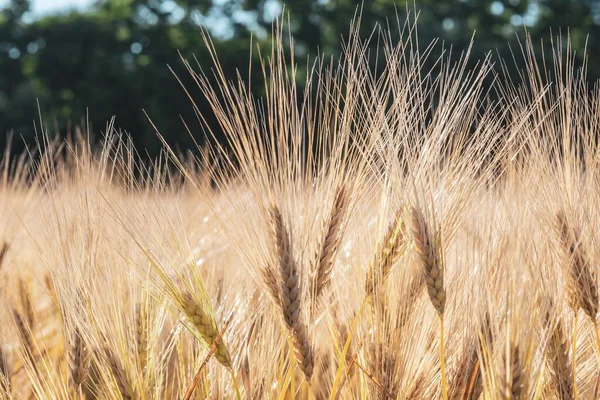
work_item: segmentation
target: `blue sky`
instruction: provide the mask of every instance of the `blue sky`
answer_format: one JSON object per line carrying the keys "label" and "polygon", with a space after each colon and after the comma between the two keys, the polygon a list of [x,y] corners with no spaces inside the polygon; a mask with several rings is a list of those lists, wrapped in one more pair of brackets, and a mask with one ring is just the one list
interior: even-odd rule
{"label": "blue sky", "polygon": [[[62,11],[75,8],[76,9],[81,9],[91,4],[94,0],[31,0],[33,14],[42,15],[50,13]],[[0,0],[0,7],[4,6],[10,2],[10,0]]]}

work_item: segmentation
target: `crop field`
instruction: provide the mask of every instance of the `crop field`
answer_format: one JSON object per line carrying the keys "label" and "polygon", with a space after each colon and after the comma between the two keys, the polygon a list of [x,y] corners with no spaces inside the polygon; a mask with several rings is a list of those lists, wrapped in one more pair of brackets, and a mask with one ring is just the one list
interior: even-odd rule
{"label": "crop field", "polygon": [[[539,60],[540,47],[525,39],[515,54],[521,65],[519,81],[507,79],[515,60],[496,60],[492,55],[454,54],[438,42],[424,49],[416,46],[414,21],[405,22],[398,38],[379,28],[369,40],[352,28],[340,59],[316,57],[302,79],[293,58],[293,44],[278,24],[270,54],[262,54],[264,85],[264,98],[252,97],[247,83],[224,73],[213,50],[213,70],[200,70],[193,60],[183,61],[202,95],[207,99],[220,126],[210,126],[201,111],[189,134],[208,138],[193,156],[165,146],[162,157],[147,164],[112,120],[102,131],[102,142],[94,145],[86,128],[67,140],[50,139],[41,126],[39,147],[20,157],[5,155],[1,166],[0,197],[0,395],[9,399],[600,399],[600,343],[598,277],[600,270],[600,86],[586,80],[585,66],[575,65],[568,41],[546,43],[554,56]],[[213,140],[217,129],[226,134],[227,144]],[[481,56],[476,68],[467,68],[467,61]]]}

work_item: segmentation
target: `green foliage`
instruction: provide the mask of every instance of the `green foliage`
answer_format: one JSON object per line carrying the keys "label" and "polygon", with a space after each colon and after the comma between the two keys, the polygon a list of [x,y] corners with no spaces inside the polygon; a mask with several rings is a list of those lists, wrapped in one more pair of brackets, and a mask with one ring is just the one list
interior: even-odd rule
{"label": "green foliage", "polygon": [[[172,68],[193,95],[200,109],[207,108],[184,69],[178,54],[190,59],[194,54],[202,67],[208,56],[202,42],[199,23],[204,24],[215,36],[215,42],[225,73],[233,78],[239,69],[243,77],[248,63],[251,33],[259,45],[268,43],[272,19],[283,7],[280,2],[273,0],[100,0],[88,11],[49,16],[34,20],[26,18],[29,7],[29,0],[13,0],[0,14],[0,134],[4,137],[10,132],[20,135],[30,144],[34,139],[34,120],[38,115],[37,100],[47,129],[55,133],[65,133],[69,126],[79,124],[88,117],[94,131],[102,131],[107,120],[116,115],[117,125],[133,135],[134,143],[154,155],[160,150],[159,142],[143,111],[147,112],[153,122],[170,143],[184,150],[194,145],[180,117],[191,127],[197,141],[202,141],[203,135],[189,100],[168,67]],[[554,34],[569,34],[581,60],[586,42],[589,59],[589,78],[596,80],[600,75],[600,6],[597,1],[572,0],[420,0],[417,5],[419,11],[419,39],[424,46],[438,36],[458,54],[467,48],[475,30],[474,60],[496,49],[502,57],[511,57],[508,43],[516,44],[516,33],[522,33],[524,23],[535,42],[542,38],[549,42],[551,28]],[[288,12],[299,65],[303,65],[308,54],[315,54],[317,50],[327,54],[337,55],[352,19],[356,14],[356,2],[349,0],[294,0],[287,3],[284,8]],[[365,2],[362,10],[361,29],[366,37],[378,23],[396,26],[396,15],[403,21],[407,9],[412,10],[412,1],[374,0]],[[253,70],[259,71],[258,57],[254,51]],[[259,96],[262,86],[257,82],[252,86]]]}

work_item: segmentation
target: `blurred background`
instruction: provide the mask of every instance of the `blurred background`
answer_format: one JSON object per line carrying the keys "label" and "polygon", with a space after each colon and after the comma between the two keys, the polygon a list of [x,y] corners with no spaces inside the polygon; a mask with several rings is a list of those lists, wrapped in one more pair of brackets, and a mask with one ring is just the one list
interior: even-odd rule
{"label": "blurred background", "polygon": [[[22,152],[26,144],[34,144],[40,112],[50,135],[66,135],[87,120],[95,133],[103,131],[108,121],[114,114],[117,126],[131,135],[137,148],[149,156],[158,155],[161,145],[143,109],[170,144],[181,150],[194,148],[193,140],[185,129],[181,117],[190,125],[198,141],[202,141],[202,134],[189,100],[167,66],[171,66],[189,88],[193,88],[177,52],[188,58],[195,55],[201,65],[209,65],[199,26],[204,26],[212,33],[223,69],[233,78],[237,67],[242,74],[248,69],[251,35],[258,46],[269,47],[272,20],[280,15],[284,2],[277,0],[0,0],[0,145],[4,146],[10,133],[14,136],[11,151]],[[458,52],[467,47],[475,30],[474,62],[490,50],[502,57],[511,58],[510,45],[514,50],[526,27],[535,44],[548,43],[552,35],[569,33],[580,62],[586,47],[589,58],[589,81],[595,81],[600,75],[600,1],[584,0],[419,0],[416,5],[419,10],[419,39],[424,46],[437,36]],[[305,65],[306,57],[320,51],[334,56],[340,53],[342,37],[346,36],[358,2],[349,0],[287,0],[284,7],[289,14],[297,59],[300,66]],[[414,8],[414,0],[365,0],[361,28],[368,34],[377,23],[384,23],[389,17],[392,28],[396,11],[402,21],[407,7]],[[197,90],[192,92],[201,108],[206,107]],[[253,86],[260,96],[261,86],[258,81]],[[259,62],[255,50],[251,63]],[[258,64],[252,70],[259,72]]]}

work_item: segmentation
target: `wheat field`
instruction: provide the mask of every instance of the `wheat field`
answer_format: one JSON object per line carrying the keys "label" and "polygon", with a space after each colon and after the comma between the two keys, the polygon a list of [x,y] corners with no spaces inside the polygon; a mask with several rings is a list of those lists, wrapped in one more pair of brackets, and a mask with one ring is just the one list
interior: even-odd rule
{"label": "wheat field", "polygon": [[336,60],[316,57],[301,85],[292,44],[277,24],[271,53],[262,55],[264,84],[265,98],[253,98],[247,83],[224,75],[208,34],[204,39],[213,57],[213,70],[202,72],[194,62],[182,59],[227,137],[227,145],[218,145],[200,109],[197,117],[209,142],[193,156],[179,154],[165,144],[163,157],[145,165],[127,137],[110,122],[104,131],[102,145],[92,145],[86,129],[67,141],[51,140],[43,133],[36,153],[3,157],[0,191],[0,278],[3,284],[0,313],[0,393],[7,399],[600,399],[600,348],[598,280],[600,265],[600,146],[600,87],[587,81],[584,66],[576,65],[568,40],[549,42],[554,56],[539,63],[534,55],[541,50],[526,39],[514,55],[520,61],[519,82],[508,78],[512,63],[484,56],[473,70],[466,67],[473,54],[453,54],[437,42],[424,49],[417,47],[415,20],[399,22],[400,38],[378,28],[369,40],[352,28],[342,56]]}

